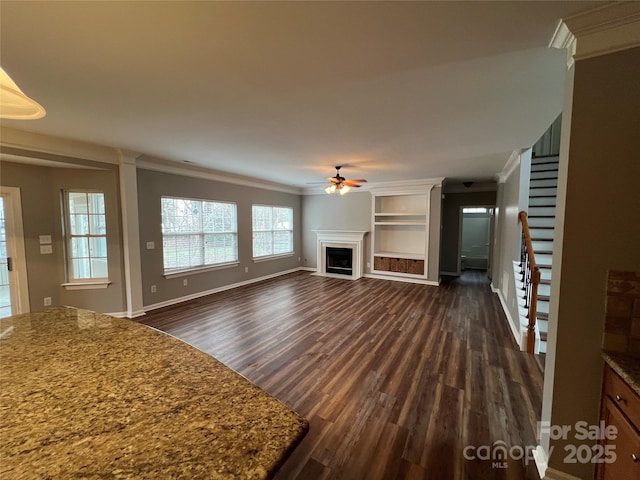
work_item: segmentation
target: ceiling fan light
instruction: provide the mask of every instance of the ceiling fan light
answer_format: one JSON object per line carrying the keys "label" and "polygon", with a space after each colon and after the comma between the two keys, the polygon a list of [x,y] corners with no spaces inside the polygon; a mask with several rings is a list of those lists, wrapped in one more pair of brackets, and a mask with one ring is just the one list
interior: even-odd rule
{"label": "ceiling fan light", "polygon": [[0,118],[15,119],[38,119],[44,117],[46,113],[43,107],[34,100],[25,95],[4,70],[0,66]]}
{"label": "ceiling fan light", "polygon": [[340,189],[340,194],[343,195],[349,192],[350,191],[350,187],[346,185],[343,185]]}
{"label": "ceiling fan light", "polygon": [[325,192],[328,194],[331,194],[335,192],[336,188],[337,187],[333,184],[331,185],[330,185],[325,188]]}

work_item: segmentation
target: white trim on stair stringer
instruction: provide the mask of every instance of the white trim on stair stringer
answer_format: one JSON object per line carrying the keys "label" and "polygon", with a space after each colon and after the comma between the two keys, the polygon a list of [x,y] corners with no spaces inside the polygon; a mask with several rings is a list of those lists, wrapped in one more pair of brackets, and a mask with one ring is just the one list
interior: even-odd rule
{"label": "white trim on stair stringer", "polygon": [[502,292],[491,284],[491,288],[492,292],[497,294],[499,300],[515,340],[519,348],[522,349],[522,338],[521,334],[516,327],[516,325],[513,321],[513,319],[510,314],[506,301],[503,296]]}

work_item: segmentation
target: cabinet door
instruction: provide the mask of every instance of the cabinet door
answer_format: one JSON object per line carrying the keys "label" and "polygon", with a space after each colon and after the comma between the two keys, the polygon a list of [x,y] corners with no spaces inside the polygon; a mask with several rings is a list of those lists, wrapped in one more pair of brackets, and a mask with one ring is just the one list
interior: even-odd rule
{"label": "cabinet door", "polygon": [[619,408],[606,396],[603,414],[604,420],[606,424],[615,426],[617,430],[617,435],[615,439],[605,439],[603,443],[606,453],[608,448],[615,453],[615,462],[599,464],[597,480],[613,480],[640,479],[640,435],[621,412]]}

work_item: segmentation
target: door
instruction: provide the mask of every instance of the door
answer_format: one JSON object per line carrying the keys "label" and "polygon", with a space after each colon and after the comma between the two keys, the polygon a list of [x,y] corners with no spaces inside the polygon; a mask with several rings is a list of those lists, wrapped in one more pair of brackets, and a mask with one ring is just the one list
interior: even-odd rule
{"label": "door", "polygon": [[485,270],[490,277],[491,259],[491,250],[493,223],[493,207],[478,206],[468,207],[469,206],[460,208],[459,248],[458,246],[458,273],[468,269]]}
{"label": "door", "polygon": [[26,270],[26,262],[22,222],[20,190],[14,187],[0,187],[0,318],[21,313],[29,312],[28,289]]}

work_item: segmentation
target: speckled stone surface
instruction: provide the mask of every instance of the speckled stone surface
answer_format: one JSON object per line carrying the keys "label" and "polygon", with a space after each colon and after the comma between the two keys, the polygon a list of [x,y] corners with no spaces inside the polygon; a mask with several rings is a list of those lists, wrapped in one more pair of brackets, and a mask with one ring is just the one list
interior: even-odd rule
{"label": "speckled stone surface", "polygon": [[57,308],[44,312],[16,316],[0,320],[0,479],[102,478],[119,479],[253,479],[270,478],[308,431],[308,422],[285,405],[215,359],[173,337],[138,323],[82,310]]}
{"label": "speckled stone surface", "polygon": [[635,355],[613,352],[603,352],[602,356],[606,363],[640,396],[640,357]]}

